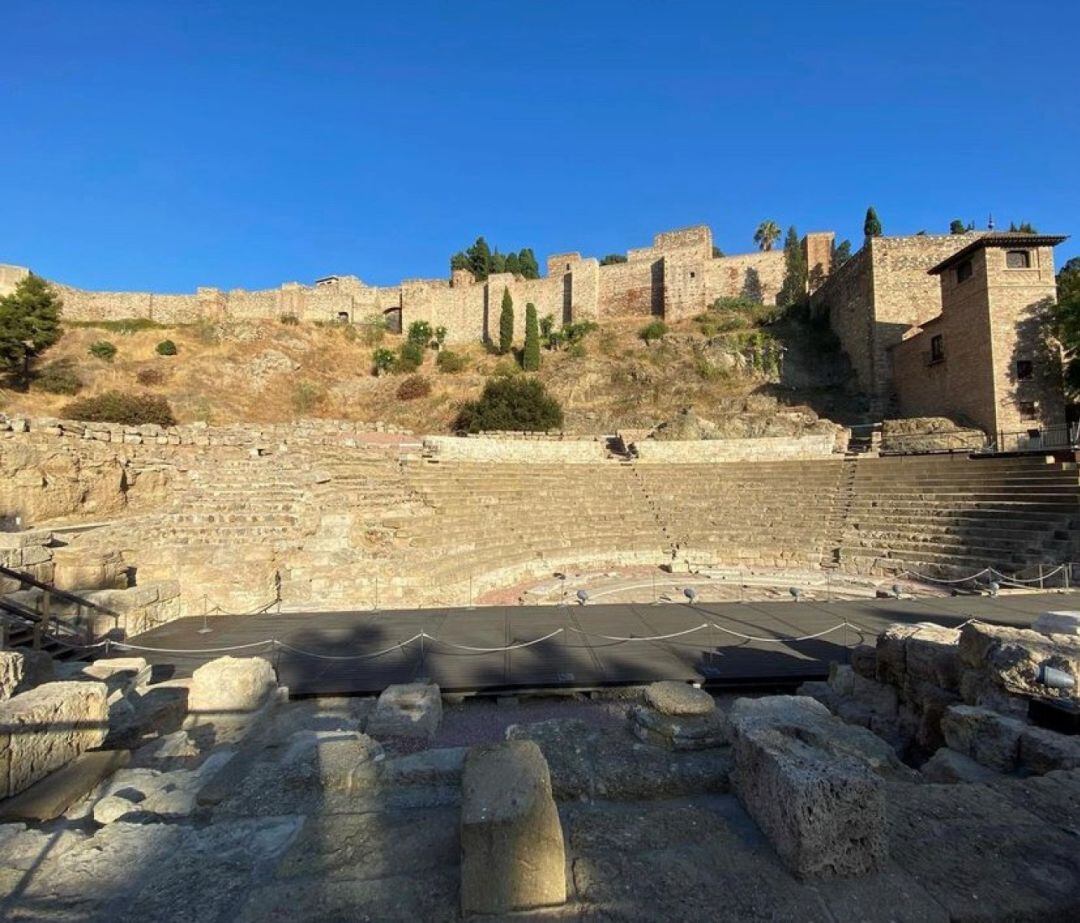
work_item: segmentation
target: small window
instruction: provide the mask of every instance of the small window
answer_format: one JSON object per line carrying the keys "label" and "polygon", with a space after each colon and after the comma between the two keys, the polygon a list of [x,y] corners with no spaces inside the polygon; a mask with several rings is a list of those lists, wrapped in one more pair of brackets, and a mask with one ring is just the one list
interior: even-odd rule
{"label": "small window", "polygon": [[690,279],[694,279],[696,277],[696,273],[694,271],[690,271],[689,275]]}
{"label": "small window", "polygon": [[571,264],[569,263],[567,263],[565,268],[567,269],[565,270],[570,270],[571,268]]}
{"label": "small window", "polygon": [[1027,381],[1033,379],[1033,364],[1031,360],[1025,360],[1021,359],[1016,361],[1016,377],[1018,381]]}
{"label": "small window", "polygon": [[971,277],[973,272],[971,260],[965,260],[956,266],[956,277],[957,283],[961,283]]}
{"label": "small window", "polygon": [[1009,250],[1006,254],[1006,267],[1012,269],[1026,269],[1031,267],[1031,254],[1029,250]]}
{"label": "small window", "polygon": [[337,313],[337,320],[342,323],[348,323],[350,319],[348,312],[342,311]]}
{"label": "small window", "polygon": [[1018,404],[1020,419],[1026,421],[1036,420],[1038,418],[1037,411],[1037,403],[1030,401],[1022,401]]}
{"label": "small window", "polygon": [[943,335],[938,335],[932,336],[930,346],[930,354],[931,362],[941,362],[945,358],[943,342]]}

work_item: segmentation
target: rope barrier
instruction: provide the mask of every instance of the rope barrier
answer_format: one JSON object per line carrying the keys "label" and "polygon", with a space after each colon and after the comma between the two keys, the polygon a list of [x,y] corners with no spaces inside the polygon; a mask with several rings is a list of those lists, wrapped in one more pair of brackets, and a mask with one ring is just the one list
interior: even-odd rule
{"label": "rope barrier", "polygon": [[490,648],[479,648],[442,640],[422,632],[422,636],[435,643],[473,652],[484,653],[504,652],[528,647],[549,639],[564,632],[564,628],[559,628],[545,636],[532,640],[502,647]]}
{"label": "rope barrier", "polygon": [[987,568],[993,573],[997,575],[1004,581],[1014,583],[1018,585],[1029,585],[1041,582],[1057,574],[1065,569],[1065,565],[1062,564],[1047,572],[1038,577],[1028,579],[1024,579],[1014,576],[1009,576],[994,568]]}
{"label": "rope barrier", "polygon": [[807,641],[822,637],[845,627],[855,627],[845,621],[828,629],[814,634],[802,636],[761,637],[749,635],[725,628],[715,623],[708,623],[714,628],[722,632],[751,641],[767,643],[786,643]]}
{"label": "rope barrier", "polygon": [[899,578],[909,574],[917,579],[929,582],[949,585],[970,582],[977,580],[980,576],[992,572],[992,568],[988,567],[969,576],[956,579],[951,579],[937,578],[927,575],[923,575],[916,571],[908,569],[899,572],[896,576]]}
{"label": "rope barrier", "polygon": [[664,635],[635,637],[621,637],[604,635],[587,632],[579,628],[573,626],[569,626],[570,630],[574,631],[586,636],[616,642],[639,641],[655,641],[666,640],[687,635],[701,630],[708,627],[708,623],[702,623],[701,625],[679,632]]}
{"label": "rope barrier", "polygon": [[390,647],[374,653],[351,655],[328,655],[296,648],[286,643],[275,639],[271,643],[285,650],[304,656],[333,661],[344,661],[372,659],[405,647],[425,635],[421,632],[408,639]]}
{"label": "rope barrier", "polygon": [[130,644],[125,642],[113,641],[103,642],[121,649],[159,653],[182,654],[225,653],[239,650],[243,650],[268,645],[274,645],[280,643],[273,639],[266,639],[261,641],[235,646],[219,648],[195,649],[188,650],[182,649],[157,648]]}

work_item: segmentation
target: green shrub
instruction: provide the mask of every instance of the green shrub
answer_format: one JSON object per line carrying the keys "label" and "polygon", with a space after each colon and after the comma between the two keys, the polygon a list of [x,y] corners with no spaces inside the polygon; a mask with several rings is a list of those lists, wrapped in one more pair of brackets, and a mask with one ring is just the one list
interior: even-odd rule
{"label": "green shrub", "polygon": [[638,336],[648,344],[651,344],[653,341],[662,339],[668,332],[668,327],[664,321],[657,319],[652,321],[644,327],[639,330]]}
{"label": "green shrub", "polygon": [[421,343],[409,340],[400,347],[393,370],[397,372],[413,372],[422,366],[424,357],[424,347]]}
{"label": "green shrub", "polygon": [[171,426],[176,424],[170,405],[164,398],[146,394],[131,394],[115,391],[109,391],[98,395],[73,401],[61,410],[62,418],[91,422],[108,422],[128,425],[157,424],[161,426]]}
{"label": "green shrub", "polygon": [[439,350],[443,348],[448,332],[447,328],[444,326],[437,326],[434,330],[434,347]]}
{"label": "green shrub", "polygon": [[315,382],[304,380],[297,383],[294,387],[292,395],[292,403],[295,410],[301,414],[308,414],[325,400],[325,391]]}
{"label": "green shrub", "polygon": [[373,355],[373,363],[374,371],[377,376],[390,371],[394,368],[396,361],[396,355],[394,351],[385,347],[379,347],[374,350]]}
{"label": "green shrub", "polygon": [[299,317],[294,313],[288,312],[280,315],[279,318],[279,322],[284,325],[299,325]]}
{"label": "green shrub", "polygon": [[455,428],[460,431],[475,432],[490,430],[510,430],[543,431],[561,428],[563,421],[563,411],[558,401],[550,395],[538,379],[530,376],[492,378],[487,382],[479,399],[463,405],[455,423]]}
{"label": "green shrub", "polygon": [[165,356],[174,356],[177,354],[178,350],[175,342],[170,339],[165,339],[156,345],[155,350],[158,355]]}
{"label": "green shrub", "polygon": [[466,358],[461,354],[448,350],[444,350],[439,352],[436,360],[436,364],[439,370],[444,373],[455,373],[463,371],[466,367],[467,363]]}
{"label": "green shrub", "polygon": [[433,334],[431,326],[426,320],[419,320],[411,323],[408,328],[407,339],[407,343],[417,344],[422,348],[426,348],[433,338]]}
{"label": "green shrub", "polygon": [[156,367],[147,367],[138,370],[136,374],[136,379],[139,384],[146,386],[157,386],[163,384],[165,380],[165,376],[161,369]]}
{"label": "green shrub", "polygon": [[93,342],[88,350],[89,354],[104,361],[111,362],[117,353],[117,348],[111,342],[103,340]]}
{"label": "green shrub", "polygon": [[588,334],[597,330],[600,326],[595,322],[590,320],[586,320],[564,325],[559,334],[561,341],[570,346],[581,342]]}
{"label": "green shrub", "polygon": [[577,359],[584,358],[588,355],[588,350],[585,342],[580,340],[571,343],[566,350],[568,357]]}
{"label": "green shrub", "polygon": [[362,340],[366,346],[374,347],[378,346],[383,342],[388,326],[386,319],[382,314],[373,314],[367,316],[360,326]]}
{"label": "green shrub", "polygon": [[106,320],[92,321],[63,321],[64,325],[70,327],[103,329],[113,333],[128,335],[146,330],[159,329],[166,329],[169,325],[162,324],[146,318],[125,318],[111,321]]}
{"label": "green shrub", "polygon": [[71,360],[57,360],[44,366],[35,373],[33,387],[38,390],[53,394],[74,395],[81,389],[82,383]]}
{"label": "green shrub", "polygon": [[405,401],[422,398],[429,396],[431,392],[431,385],[427,379],[418,375],[411,375],[403,380],[398,387],[396,392],[398,399]]}
{"label": "green shrub", "polygon": [[517,376],[521,373],[521,368],[517,363],[510,360],[501,360],[496,364],[491,373],[491,378],[509,378]]}

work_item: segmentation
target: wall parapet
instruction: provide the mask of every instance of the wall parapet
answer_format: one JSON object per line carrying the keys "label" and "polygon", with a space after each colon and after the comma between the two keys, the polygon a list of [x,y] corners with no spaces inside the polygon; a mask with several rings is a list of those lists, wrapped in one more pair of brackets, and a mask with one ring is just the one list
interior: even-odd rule
{"label": "wall parapet", "polygon": [[742,461],[763,461],[830,458],[836,454],[837,438],[834,433],[815,433],[801,436],[785,436],[736,439],[682,440],[659,441],[646,439],[635,443],[633,449],[639,461],[645,463],[688,463]]}
{"label": "wall parapet", "polygon": [[429,436],[424,439],[425,452],[440,460],[454,460],[484,462],[541,463],[594,463],[606,460],[605,446],[600,437],[582,438],[562,438],[540,434],[515,434],[510,438],[497,438],[445,436]]}

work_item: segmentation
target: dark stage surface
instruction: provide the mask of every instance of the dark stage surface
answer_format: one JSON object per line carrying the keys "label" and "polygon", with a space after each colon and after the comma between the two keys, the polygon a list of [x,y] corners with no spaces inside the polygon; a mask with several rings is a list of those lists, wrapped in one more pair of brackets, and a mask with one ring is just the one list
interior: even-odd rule
{"label": "dark stage surface", "polygon": [[[159,666],[160,677],[189,675],[199,665],[222,654],[267,656],[276,665],[279,679],[293,695],[376,694],[388,685],[427,677],[447,691],[490,691],[554,687],[581,688],[644,683],[664,679],[704,682],[713,686],[788,683],[824,677],[830,661],[846,661],[849,647],[873,640],[888,623],[930,621],[953,627],[971,618],[1025,627],[1043,610],[1079,608],[1077,593],[1029,593],[988,597],[822,602],[759,602],[703,604],[603,604],[567,607],[482,607],[474,609],[385,610],[378,612],[311,612],[211,617],[207,622],[212,631],[201,634],[202,618],[181,618],[129,640],[134,653]],[[272,640],[279,643],[223,650]]]}

